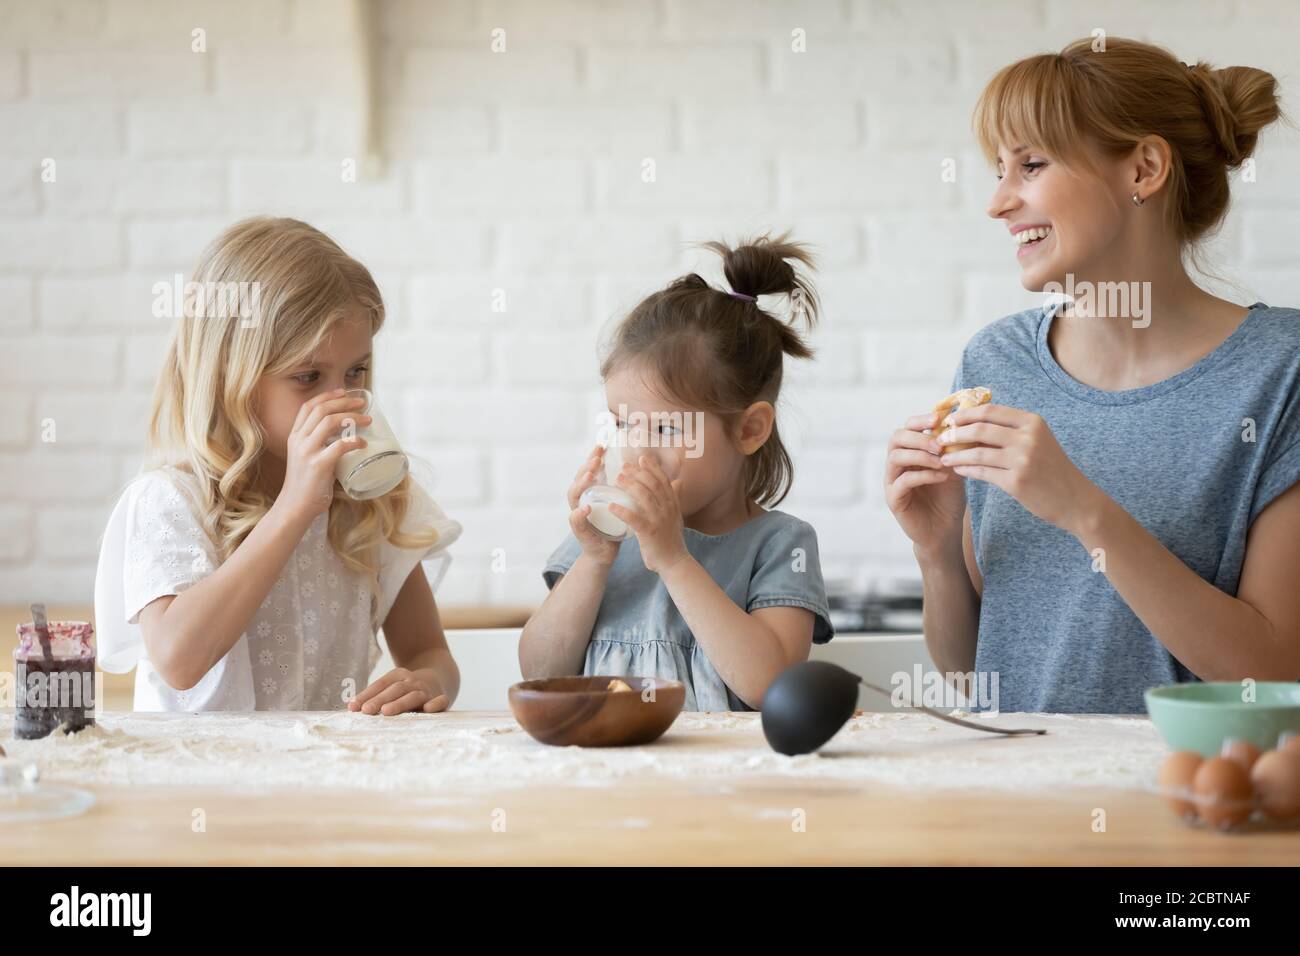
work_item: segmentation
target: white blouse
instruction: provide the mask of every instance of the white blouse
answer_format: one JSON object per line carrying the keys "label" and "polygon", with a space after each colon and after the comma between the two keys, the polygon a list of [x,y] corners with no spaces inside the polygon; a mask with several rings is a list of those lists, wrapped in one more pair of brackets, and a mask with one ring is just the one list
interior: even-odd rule
{"label": "white blouse", "polygon": [[[304,534],[269,593],[232,649],[193,687],[182,692],[169,687],[149,661],[138,623],[140,610],[159,597],[177,594],[211,574],[220,563],[188,496],[179,489],[193,478],[177,468],[145,471],[127,487],[113,511],[101,545],[95,588],[95,612],[100,668],[120,674],[136,668],[134,709],[147,711],[338,710],[366,686],[380,653],[370,615],[372,595],[363,575],[344,566],[327,541],[328,513],[319,515]],[[461,535],[461,525],[447,517],[424,489],[415,484],[402,529],[435,526],[440,539],[428,549],[401,549],[384,540],[380,546],[378,622],[384,621],[407,577],[421,561],[431,561],[430,586],[435,592],[452,558],[446,549]]]}

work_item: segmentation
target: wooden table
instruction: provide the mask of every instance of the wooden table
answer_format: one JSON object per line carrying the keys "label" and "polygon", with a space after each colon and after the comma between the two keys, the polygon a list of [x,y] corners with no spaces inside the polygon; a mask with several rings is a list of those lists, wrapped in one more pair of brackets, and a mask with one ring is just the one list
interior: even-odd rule
{"label": "wooden table", "polygon": [[[644,864],[1295,865],[1300,862],[1300,833],[1254,827],[1228,836],[1184,825],[1151,792],[1100,787],[1029,793],[942,790],[883,783],[816,760],[885,761],[911,755],[888,744],[898,733],[929,742],[916,759],[969,759],[969,754],[1008,754],[1024,743],[1013,759],[1035,760],[1030,748],[1052,746],[1052,736],[1009,740],[938,725],[934,736],[921,738],[920,714],[864,715],[860,734],[842,731],[821,757],[786,759],[765,751],[753,715],[683,715],[662,740],[646,748],[599,752],[546,748],[524,736],[508,713],[456,713],[376,719],[360,727],[361,715],[241,714],[247,732],[203,736],[210,715],[101,715],[101,739],[12,742],[10,716],[0,717],[0,738],[13,756],[38,754],[45,779],[60,783],[59,766],[75,766],[83,754],[117,755],[89,775],[100,782],[126,769],[144,784],[91,782],[98,803],[78,818],[0,827],[0,864]],[[215,772],[210,760],[263,744],[273,740],[264,758],[309,773],[318,752],[334,755],[320,786],[306,779],[256,792],[249,778],[162,787],[148,782],[165,767],[193,766],[196,780]],[[436,738],[449,747],[447,764],[429,764],[430,787],[412,786],[410,764],[391,763],[407,775],[394,790],[376,789],[375,767],[405,759]],[[335,785],[352,768],[369,774],[366,790]],[[1097,808],[1106,811],[1105,832],[1093,831]],[[1015,722],[1064,718],[1016,714]],[[729,765],[724,773],[708,773],[710,762]],[[434,781],[439,776],[460,781],[454,789]],[[676,755],[667,763],[649,764],[657,754]],[[1067,746],[1069,734],[1055,732],[1058,746]],[[1123,732],[1133,739],[1134,721]]]}

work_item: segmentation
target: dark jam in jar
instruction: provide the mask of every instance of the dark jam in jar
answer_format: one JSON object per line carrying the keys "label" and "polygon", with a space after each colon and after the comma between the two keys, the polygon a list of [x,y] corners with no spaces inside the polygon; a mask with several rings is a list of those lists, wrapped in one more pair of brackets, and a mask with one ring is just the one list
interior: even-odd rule
{"label": "dark jam in jar", "polygon": [[48,626],[52,658],[47,660],[44,648],[33,624],[29,622],[18,625],[19,644],[14,653],[16,695],[14,737],[18,739],[41,739],[60,727],[65,733],[74,732],[94,724],[95,690],[95,649],[93,627],[87,622],[49,621]]}

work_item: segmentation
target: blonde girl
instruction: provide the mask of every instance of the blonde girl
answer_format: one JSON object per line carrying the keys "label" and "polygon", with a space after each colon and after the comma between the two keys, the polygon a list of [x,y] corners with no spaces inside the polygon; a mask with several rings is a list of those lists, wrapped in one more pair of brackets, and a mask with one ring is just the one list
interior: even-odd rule
{"label": "blonde girl", "polygon": [[[351,500],[334,483],[339,457],[366,444],[355,432],[370,422],[347,389],[372,387],[372,340],[384,323],[384,304],[369,272],[320,231],[296,220],[260,218],[239,223],[220,235],[202,255],[169,345],[155,392],[146,467],[122,494],[104,535],[96,580],[96,615],[103,669],[123,673],[136,666],[136,710],[359,710],[369,714],[443,710],[453,702],[460,682],[432,598],[460,530],[409,476],[390,493],[369,501]],[[397,668],[373,683],[368,678],[379,656],[375,632],[381,624]],[[420,565],[435,560],[432,587]],[[232,307],[235,289],[254,290]]]}

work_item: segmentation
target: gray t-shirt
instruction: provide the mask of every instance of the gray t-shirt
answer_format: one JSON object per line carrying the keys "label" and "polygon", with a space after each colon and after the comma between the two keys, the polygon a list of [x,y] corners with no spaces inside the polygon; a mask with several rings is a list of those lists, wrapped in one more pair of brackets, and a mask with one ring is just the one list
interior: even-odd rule
{"label": "gray t-shirt", "polygon": [[[1300,311],[1255,303],[1233,335],[1192,367],[1153,385],[1111,393],[1076,381],[1058,365],[1048,346],[1048,330],[1060,307],[1055,304],[1008,316],[979,331],[966,347],[952,387],[991,387],[994,402],[1041,415],[1074,465],[1200,576],[1232,596],[1237,590],[1249,527],[1263,508],[1300,479]],[[1092,713],[1143,713],[1143,692],[1154,685],[1197,680],[1143,625],[1075,537],[1038,518],[993,484],[967,477],[965,487],[971,513],[974,551],[984,583],[978,630],[976,671],[997,675],[1001,711]]]}
{"label": "gray t-shirt", "polygon": [[[681,681],[686,689],[684,709],[705,711],[752,710],[727,687],[688,628],[659,576],[645,567],[635,535],[624,541],[610,570],[586,656],[583,673],[589,675],[656,677]],[[825,643],[833,636],[814,529],[807,523],[780,511],[769,511],[722,535],[709,535],[687,528],[683,530],[687,549],[735,604],[748,612],[764,607],[783,606],[803,607],[815,613],[814,642]],[[549,589],[570,569],[580,553],[580,545],[571,533],[550,557],[542,574]]]}

